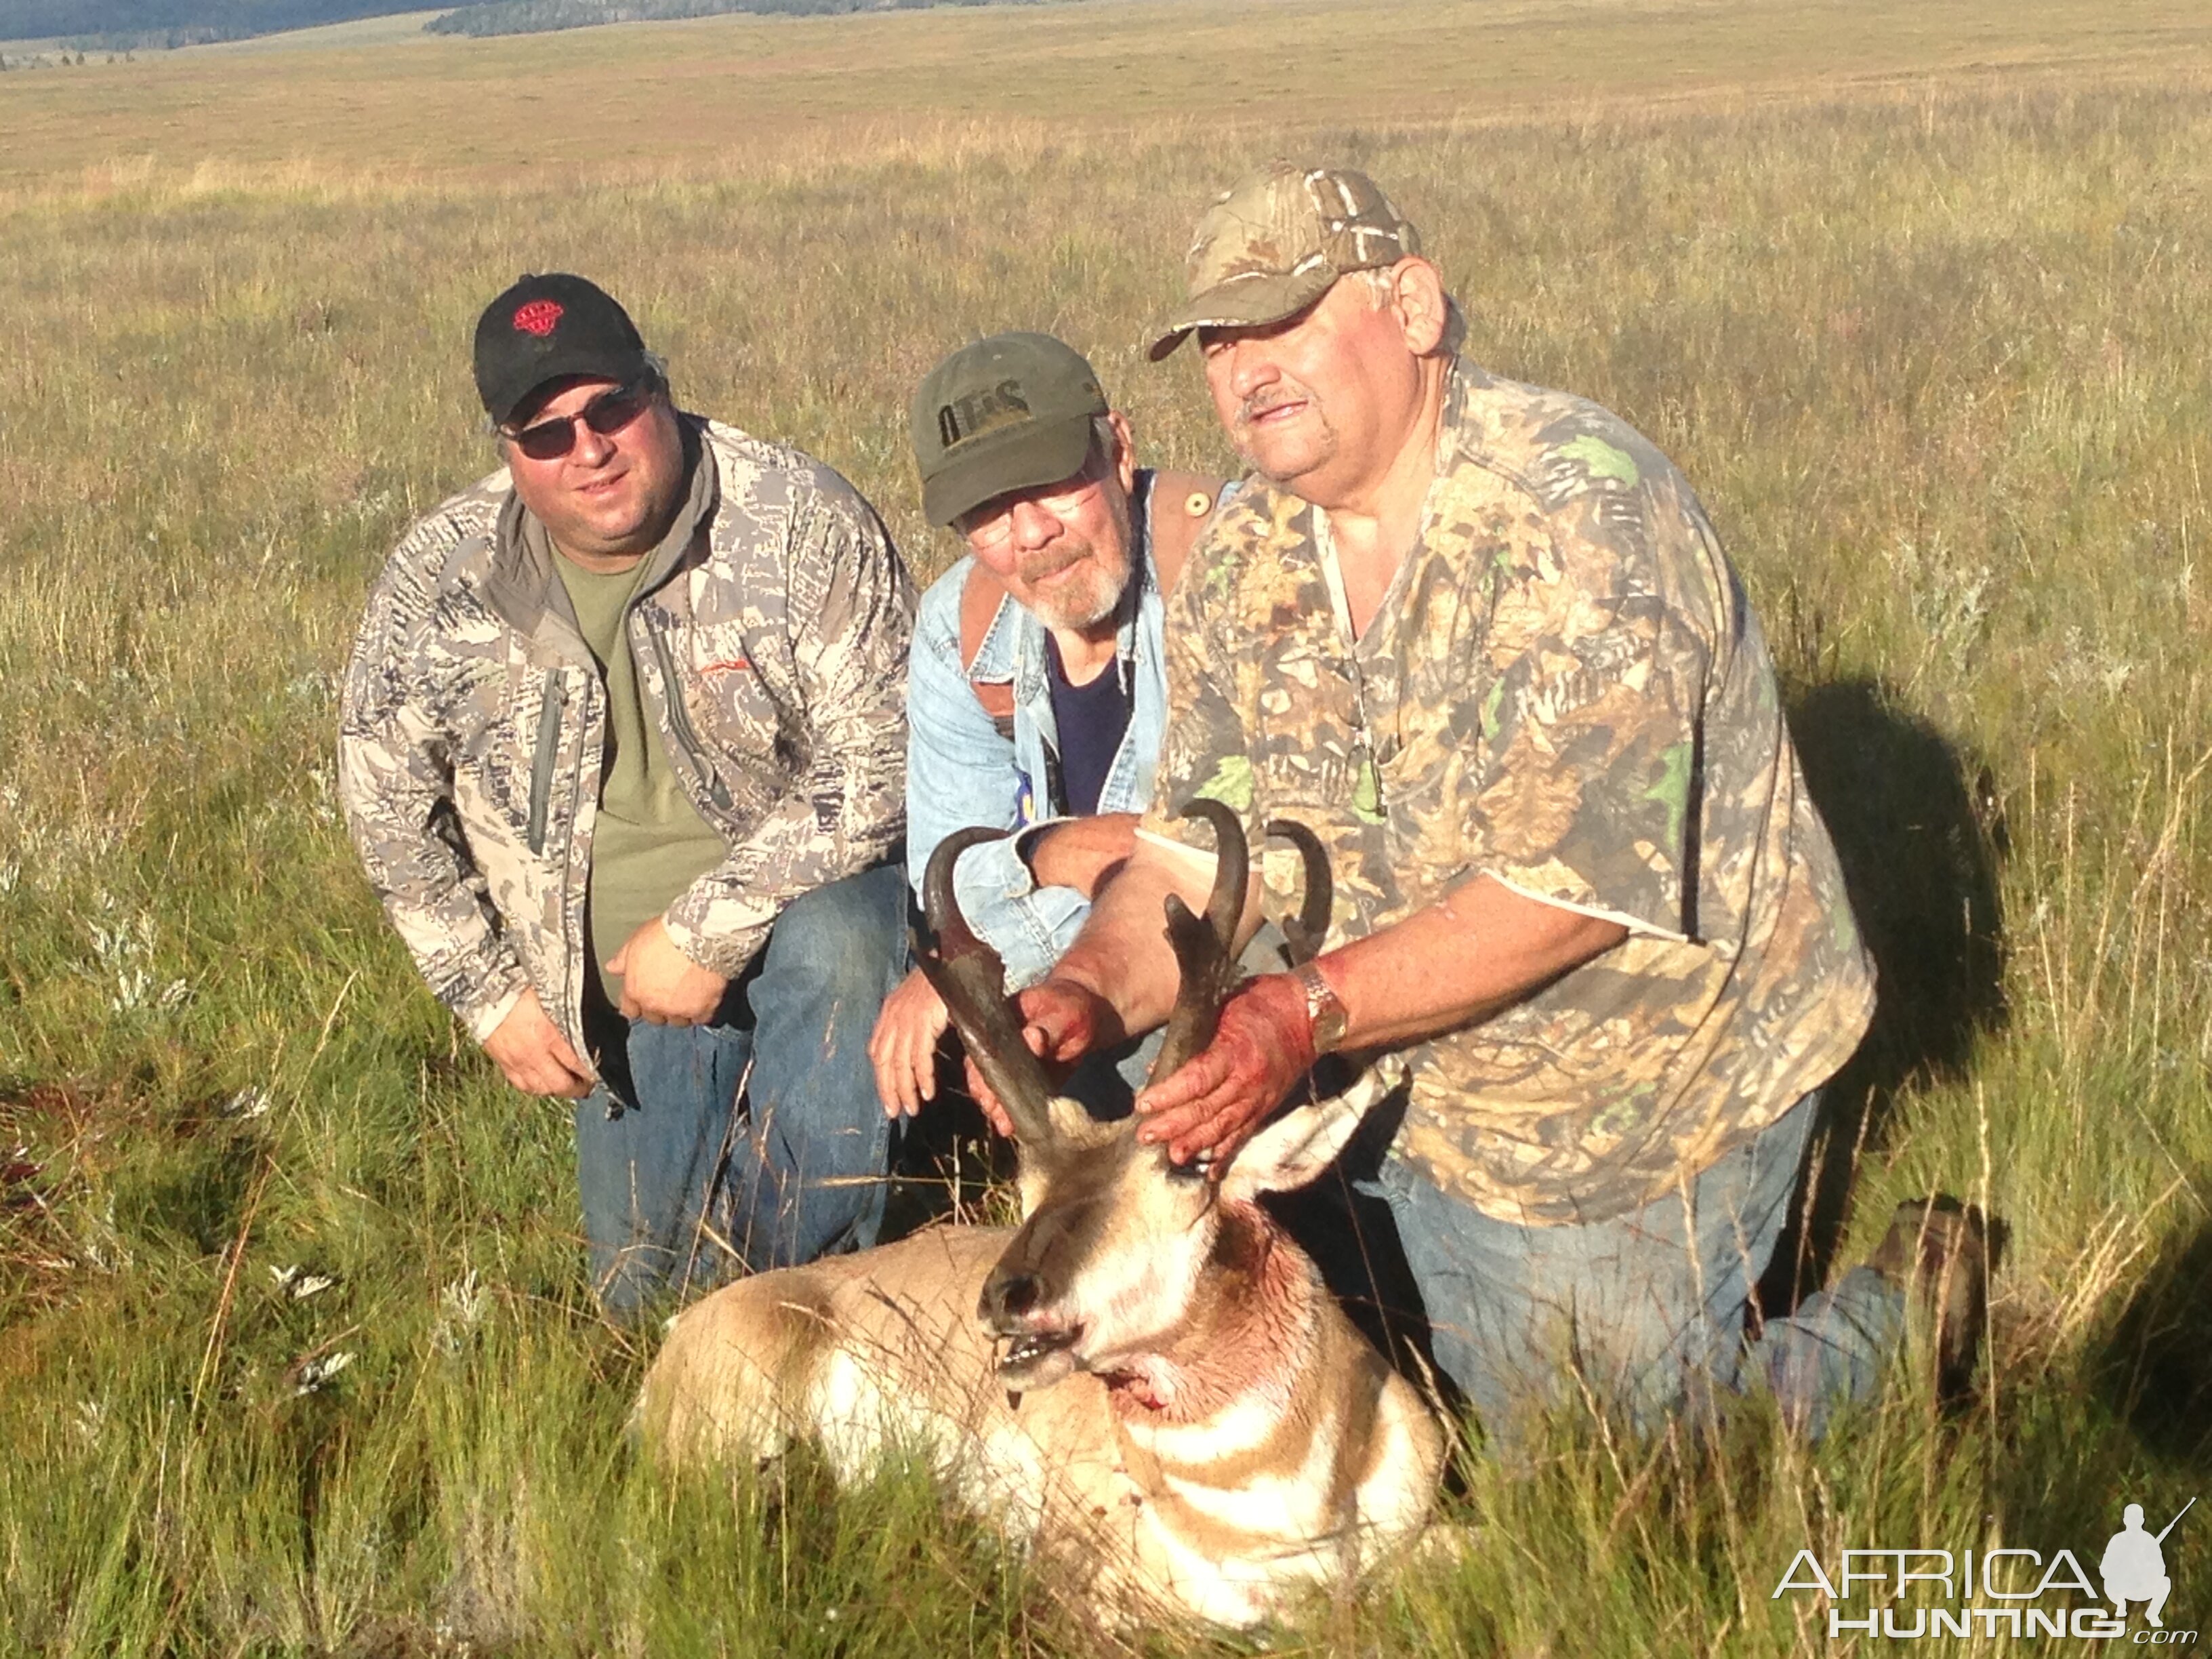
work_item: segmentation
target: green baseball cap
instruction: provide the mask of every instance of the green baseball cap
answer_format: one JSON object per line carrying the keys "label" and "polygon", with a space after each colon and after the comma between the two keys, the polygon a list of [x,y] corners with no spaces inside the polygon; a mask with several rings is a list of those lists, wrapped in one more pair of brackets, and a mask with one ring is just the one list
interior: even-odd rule
{"label": "green baseball cap", "polygon": [[1148,350],[1152,362],[1166,358],[1196,327],[1263,325],[1290,317],[1317,301],[1340,276],[1357,270],[1387,267],[1421,251],[1418,232],[1370,178],[1354,170],[1274,161],[1246,176],[1217,198],[1200,220],[1188,257],[1188,298],[1164,320]]}
{"label": "green baseball cap", "polygon": [[931,522],[945,526],[975,507],[1006,492],[1057,483],[1080,472],[1091,452],[1092,418],[1109,412],[1097,375],[1085,357],[1056,338],[1035,332],[1009,332],[976,341],[951,354],[924,377],[911,412],[911,438],[922,483],[925,514]]}

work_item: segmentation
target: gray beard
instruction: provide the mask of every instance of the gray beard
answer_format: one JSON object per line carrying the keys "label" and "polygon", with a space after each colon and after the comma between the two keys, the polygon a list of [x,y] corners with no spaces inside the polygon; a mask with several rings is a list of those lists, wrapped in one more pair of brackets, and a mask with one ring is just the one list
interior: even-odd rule
{"label": "gray beard", "polygon": [[1040,605],[1036,613],[1048,627],[1070,631],[1079,631],[1093,627],[1115,613],[1128,583],[1126,575],[1121,588],[1106,594],[1102,600],[1085,609],[1087,613],[1073,613],[1054,607],[1051,611]]}
{"label": "gray beard", "polygon": [[1137,561],[1133,536],[1133,515],[1127,502],[1122,501],[1114,516],[1126,561],[1121,580],[1087,609],[1088,614],[1048,611],[1042,604],[1033,607],[1034,613],[1048,626],[1069,631],[1079,631],[1091,628],[1115,613],[1135,574]]}

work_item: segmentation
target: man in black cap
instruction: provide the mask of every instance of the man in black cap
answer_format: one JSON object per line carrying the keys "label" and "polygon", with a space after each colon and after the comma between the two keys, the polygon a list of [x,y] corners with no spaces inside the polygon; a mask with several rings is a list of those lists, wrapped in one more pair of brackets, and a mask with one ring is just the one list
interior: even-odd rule
{"label": "man in black cap", "polygon": [[402,541],[372,592],[346,678],[340,775],[350,828],[371,880],[426,980],[520,1090],[575,1097],[579,1170],[594,1282],[609,1310],[629,1314],[659,1290],[710,1284],[738,1263],[761,1269],[872,1242],[881,1216],[889,1135],[872,1100],[866,1037],[903,959],[904,890],[889,854],[902,832],[903,683],[913,597],[897,555],[872,508],[837,474],[801,453],[676,410],[662,369],[618,303],[579,276],[525,276],[485,309],[475,331],[475,379],[506,466],[437,508]]}

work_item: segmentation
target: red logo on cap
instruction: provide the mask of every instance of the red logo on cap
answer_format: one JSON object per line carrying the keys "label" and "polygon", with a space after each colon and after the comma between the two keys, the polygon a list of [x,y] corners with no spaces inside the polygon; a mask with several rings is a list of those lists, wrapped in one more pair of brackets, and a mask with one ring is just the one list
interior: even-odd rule
{"label": "red logo on cap", "polygon": [[540,299],[526,303],[514,313],[513,321],[515,329],[541,337],[550,335],[563,312],[563,307],[552,300]]}

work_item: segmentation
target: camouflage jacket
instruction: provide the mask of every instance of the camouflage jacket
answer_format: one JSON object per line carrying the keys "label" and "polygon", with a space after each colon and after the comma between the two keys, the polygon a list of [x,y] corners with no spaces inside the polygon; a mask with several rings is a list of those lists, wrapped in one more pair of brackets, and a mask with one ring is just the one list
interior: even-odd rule
{"label": "camouflage jacket", "polygon": [[[556,574],[519,535],[521,509],[503,470],[451,499],[416,526],[392,556],[371,592],[347,672],[341,711],[340,787],[353,837],[370,879],[430,988],[482,1041],[530,985],[581,1054],[581,994],[586,974],[585,907],[606,722],[605,694]],[[809,890],[882,861],[903,832],[903,687],[914,603],[907,573],[875,512],[839,474],[794,450],[688,416],[718,486],[702,533],[643,575],[627,623],[644,697],[695,807],[727,841],[729,857],[685,890],[664,917],[673,942],[691,959],[730,976],[746,965],[786,903]]]}
{"label": "camouflage jacket", "polygon": [[[1501,1014],[1402,1051],[1412,1088],[1396,1154],[1489,1215],[1526,1224],[1605,1219],[1638,1206],[1765,1126],[1849,1057],[1871,1017],[1874,983],[1828,836],[1805,792],[1761,633],[1698,502],[1674,465],[1619,418],[1583,399],[1498,380],[1460,362],[1449,380],[1437,462],[1419,537],[1356,646],[1338,621],[1321,561],[1315,510],[1293,495],[1255,483],[1223,510],[1196,550],[1167,616],[1169,726],[1148,831],[1206,846],[1206,830],[1164,814],[1199,793],[1229,802],[1255,834],[1275,815],[1307,820],[1331,847],[1337,877],[1331,945],[1372,933],[1482,873],[1529,896],[1623,923],[1626,941]],[[1262,862],[1270,890],[1287,897],[1288,860],[1273,852]]]}

